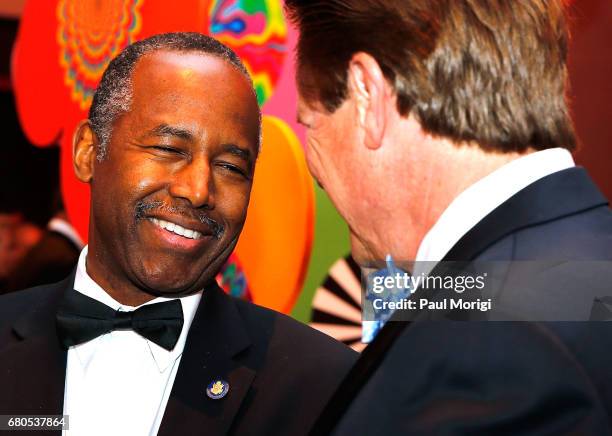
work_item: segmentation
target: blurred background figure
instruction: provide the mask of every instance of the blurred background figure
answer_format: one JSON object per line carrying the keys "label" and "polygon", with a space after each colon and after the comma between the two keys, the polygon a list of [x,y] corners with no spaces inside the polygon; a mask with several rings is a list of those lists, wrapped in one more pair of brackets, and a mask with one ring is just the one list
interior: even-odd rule
{"label": "blurred background figure", "polygon": [[39,227],[32,223],[25,220],[19,211],[2,211],[0,214],[0,293],[4,292],[11,277],[16,267],[23,259],[30,248],[40,239],[42,231]]}
{"label": "blurred background figure", "polygon": [[40,235],[36,243],[30,247],[10,274],[4,292],[14,291],[44,284],[57,282],[69,275],[77,263],[80,252],[84,245],[81,239],[68,220],[61,201],[59,190],[55,194],[55,213],[49,221],[44,232],[36,228]]}
{"label": "blurred background figure", "polygon": [[[76,257],[67,254],[77,249],[78,239],[73,242],[70,238],[57,242],[58,232],[68,233],[69,224],[65,221],[60,221],[62,207],[59,189],[59,147],[38,148],[32,145],[25,137],[17,118],[14,103],[14,97],[8,78],[8,65],[3,64],[0,85],[0,109],[3,116],[3,133],[0,139],[0,294],[34,285],[56,281],[68,274],[76,263]],[[57,269],[57,274],[48,275],[45,271],[58,266],[58,262],[66,267]],[[56,213],[58,219],[52,220]],[[50,244],[51,239],[56,241]]]}

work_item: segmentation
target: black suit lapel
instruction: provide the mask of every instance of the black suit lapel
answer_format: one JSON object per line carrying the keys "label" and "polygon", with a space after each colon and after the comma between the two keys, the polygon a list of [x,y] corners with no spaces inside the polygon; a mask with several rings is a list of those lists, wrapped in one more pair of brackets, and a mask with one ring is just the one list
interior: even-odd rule
{"label": "black suit lapel", "polygon": [[[584,169],[578,166],[551,174],[537,181],[520,191],[493,211],[461,238],[443,259],[445,261],[470,261],[495,242],[517,230],[608,204],[607,200],[594,184]],[[360,358],[343,381],[314,427],[312,434],[329,434],[360,390],[380,364],[386,352],[409,324],[409,322],[387,322],[371,344],[365,349]]]}
{"label": "black suit lapel", "polygon": [[[159,431],[159,435],[195,434],[218,435],[226,434],[229,430],[236,414],[255,376],[256,372],[240,363],[239,354],[250,346],[250,341],[242,319],[231,298],[227,296],[214,284],[206,289],[190,330],[178,371]],[[229,391],[225,397],[220,399],[212,399],[207,396],[206,389],[211,382],[221,379],[229,383]]]}
{"label": "black suit lapel", "polygon": [[65,291],[72,288],[74,280],[74,274],[58,284],[49,286],[41,299],[35,302],[29,311],[25,313],[13,326],[14,342],[0,352],[0,382],[3,392],[1,402],[1,413],[24,414],[62,414],[67,352],[59,342],[56,331],[55,316],[58,305]]}

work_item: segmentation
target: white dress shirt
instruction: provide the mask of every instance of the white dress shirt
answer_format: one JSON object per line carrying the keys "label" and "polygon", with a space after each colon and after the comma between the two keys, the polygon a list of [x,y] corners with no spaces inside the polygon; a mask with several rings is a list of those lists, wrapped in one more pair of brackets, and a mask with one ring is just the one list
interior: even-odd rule
{"label": "white dress shirt", "polygon": [[419,247],[415,261],[430,261],[422,272],[428,273],[436,262],[440,261],[461,238],[492,211],[521,190],[538,180],[553,173],[575,166],[573,159],[569,151],[562,148],[554,148],[532,153],[507,163],[469,187],[453,200],[424,238]]}
{"label": "white dress shirt", "polygon": [[[184,324],[178,341],[173,350],[168,351],[132,331],[124,330],[111,332],[79,345],[70,347],[68,351],[64,399],[64,414],[69,415],[69,430],[63,432],[64,436],[123,436],[157,435],[179,365],[186,338],[202,294],[200,292],[180,299],[184,317]],[[77,268],[74,286],[75,290],[104,304],[115,310],[132,311],[138,307],[122,305],[105,292],[86,272],[87,245],[81,252]],[[152,304],[171,300],[159,297],[145,304]]]}

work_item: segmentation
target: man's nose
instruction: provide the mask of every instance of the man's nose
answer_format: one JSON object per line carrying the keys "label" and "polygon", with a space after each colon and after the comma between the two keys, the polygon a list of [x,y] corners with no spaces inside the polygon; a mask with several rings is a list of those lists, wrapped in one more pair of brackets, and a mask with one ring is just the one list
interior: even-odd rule
{"label": "man's nose", "polygon": [[214,184],[211,172],[211,168],[207,158],[200,156],[194,158],[176,173],[173,181],[170,186],[170,193],[173,197],[186,199],[190,202],[192,207],[197,208],[205,207],[211,210],[214,206]]}

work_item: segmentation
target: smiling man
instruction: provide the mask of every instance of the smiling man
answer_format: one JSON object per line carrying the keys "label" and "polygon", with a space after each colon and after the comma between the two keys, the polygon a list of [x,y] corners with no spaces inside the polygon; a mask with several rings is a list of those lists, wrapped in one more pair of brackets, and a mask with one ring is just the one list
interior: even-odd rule
{"label": "smiling man", "polygon": [[70,435],[223,434],[301,434],[307,431],[355,357],[352,350],[280,314],[224,295],[213,279],[234,248],[244,224],[260,141],[260,113],[249,74],[233,52],[213,39],[193,32],[156,35],[127,47],[107,68],[93,100],[88,119],[79,124],[74,137],[74,166],[77,177],[91,186],[89,245],[82,251],[76,273],[62,282],[15,293],[0,300],[0,414],[69,415]]}

